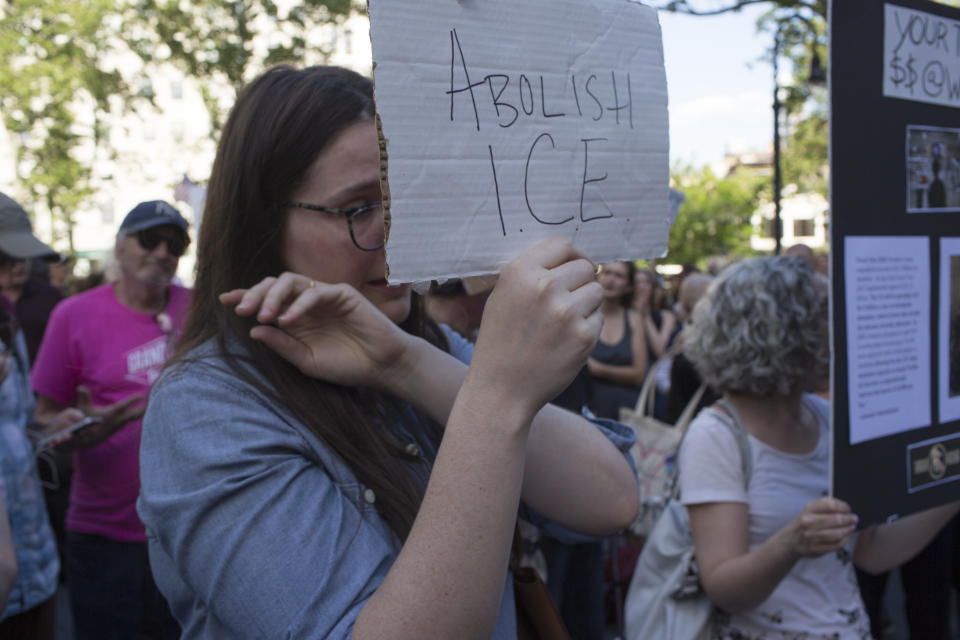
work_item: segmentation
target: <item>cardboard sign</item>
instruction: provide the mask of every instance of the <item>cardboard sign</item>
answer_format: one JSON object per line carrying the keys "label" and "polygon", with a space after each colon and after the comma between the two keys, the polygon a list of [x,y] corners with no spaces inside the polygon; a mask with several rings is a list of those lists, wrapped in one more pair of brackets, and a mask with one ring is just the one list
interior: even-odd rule
{"label": "cardboard sign", "polygon": [[927,12],[891,4],[884,4],[884,29],[883,92],[885,96],[960,108],[960,21]]}
{"label": "cardboard sign", "polygon": [[[832,381],[833,441],[830,491],[851,505],[863,528],[960,498],[960,226],[960,132],[957,107],[960,103],[960,9],[924,0],[897,0],[897,4],[834,0],[830,4],[830,154],[832,322],[833,372]],[[867,72],[883,65],[883,75]]]}
{"label": "cardboard sign", "polygon": [[549,236],[564,236],[598,262],[663,256],[669,232],[667,92],[659,24],[655,10],[626,0],[376,0],[369,3],[377,109],[381,121],[387,182],[384,186],[392,221],[387,247],[390,282],[411,282],[494,273],[526,248]]}

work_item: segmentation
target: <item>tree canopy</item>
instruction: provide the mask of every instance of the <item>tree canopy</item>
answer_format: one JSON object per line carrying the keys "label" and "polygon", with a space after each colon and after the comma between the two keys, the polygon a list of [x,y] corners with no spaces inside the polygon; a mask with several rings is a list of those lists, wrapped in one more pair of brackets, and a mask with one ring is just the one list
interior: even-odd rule
{"label": "tree canopy", "polygon": [[[178,0],[136,0],[124,9],[125,22],[134,28],[128,30],[127,43],[145,63],[170,61],[183,70],[187,76],[205,80],[201,87],[213,124],[214,131],[218,131],[237,91],[263,69],[281,62],[309,60],[319,54],[321,61],[332,51],[329,42],[310,40],[311,31],[317,26],[339,22],[353,10],[362,10],[364,5],[352,0],[301,0],[295,3],[278,3],[273,0],[207,0],[200,2],[182,2]],[[220,99],[210,84],[229,87],[226,100]]]}
{"label": "tree canopy", "polygon": [[753,5],[771,5],[775,8],[791,11],[815,13],[826,19],[827,15],[827,0],[669,0],[656,6],[661,9],[693,15],[706,16],[738,11]]}
{"label": "tree canopy", "polygon": [[[142,78],[157,65],[170,62],[199,83],[216,134],[240,86],[268,65],[285,60],[308,60],[311,53],[321,61],[329,54],[329,46],[310,39],[318,26],[340,22],[354,9],[353,0],[303,0],[284,10],[273,0],[205,0],[191,3],[177,0],[8,0],[0,0],[0,109],[15,150],[17,179],[25,191],[21,196],[28,210],[43,209],[65,223],[67,240],[72,252],[72,215],[92,193],[91,168],[97,158],[110,157],[105,143],[106,121],[132,108],[149,108],[153,96],[143,90]],[[133,59],[136,73],[123,71]]]}
{"label": "tree canopy", "polygon": [[[828,189],[828,108],[825,81],[827,54],[827,0],[667,0],[657,5],[660,9],[695,16],[710,16],[739,11],[754,6],[767,8],[757,21],[757,30],[771,34],[770,46],[764,58],[770,63],[783,61],[792,66],[792,81],[778,80],[778,97],[782,106],[781,121],[781,164],[784,185],[795,185],[800,192],[814,191],[826,197]],[[684,226],[671,235],[671,259],[675,259],[673,245],[685,238],[704,242],[703,254],[722,253],[725,246],[734,247],[749,226],[750,214],[762,200],[773,200],[773,181],[768,177],[748,176],[718,178],[706,171],[699,174],[687,170],[682,176],[691,186],[677,186],[690,198],[691,187],[698,194],[707,193],[726,201],[717,206],[706,202],[687,211],[690,221],[677,221]],[[719,242],[704,230],[728,230],[716,233],[725,242]],[[823,75],[810,82],[814,71]],[[711,224],[708,219],[712,216],[720,216]],[[732,224],[733,219],[746,227]]]}
{"label": "tree canopy", "polygon": [[670,173],[675,187],[684,194],[685,198],[679,209],[669,237],[667,261],[682,264],[695,264],[703,269],[707,257],[732,253],[747,254],[751,252],[749,243],[752,230],[750,219],[759,202],[760,194],[768,181],[767,177],[745,172],[737,172],[725,177],[717,177],[709,167],[699,169],[687,166],[677,166]]}

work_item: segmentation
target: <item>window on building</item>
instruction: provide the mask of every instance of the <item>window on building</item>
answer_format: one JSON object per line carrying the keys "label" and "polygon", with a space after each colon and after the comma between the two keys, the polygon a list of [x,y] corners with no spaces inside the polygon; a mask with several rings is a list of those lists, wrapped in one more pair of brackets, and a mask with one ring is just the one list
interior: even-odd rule
{"label": "window on building", "polygon": [[174,141],[178,142],[182,142],[184,137],[185,129],[185,125],[183,121],[178,120],[171,123],[171,135]]}
{"label": "window on building", "polygon": [[140,91],[141,96],[149,99],[154,97],[155,93],[152,83],[148,78],[144,78],[141,82]]}
{"label": "window on building", "polygon": [[171,95],[173,99],[178,100],[182,99],[183,95],[183,89],[181,81],[176,80],[171,82]]}
{"label": "window on building", "polygon": [[352,32],[349,28],[344,31],[344,45],[345,51],[348,55],[353,53],[352,48]]}
{"label": "window on building", "polygon": [[771,219],[763,218],[761,224],[761,232],[764,237],[772,238],[776,237],[776,225],[775,220]]}
{"label": "window on building", "polygon": [[793,235],[796,237],[811,237],[815,235],[815,227],[813,219],[798,219],[793,221]]}

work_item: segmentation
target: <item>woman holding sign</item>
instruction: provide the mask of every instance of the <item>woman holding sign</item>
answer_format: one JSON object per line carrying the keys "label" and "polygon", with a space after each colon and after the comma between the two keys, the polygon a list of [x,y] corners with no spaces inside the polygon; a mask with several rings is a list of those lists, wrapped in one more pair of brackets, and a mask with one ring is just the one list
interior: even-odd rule
{"label": "woman holding sign", "polygon": [[565,241],[544,241],[505,267],[488,301],[475,348],[450,330],[428,323],[416,294],[385,281],[384,214],[381,204],[379,146],[370,81],[344,69],[278,67],[263,74],[241,93],[223,132],[210,182],[199,248],[194,305],[179,351],[154,388],[144,422],[140,513],[147,527],[154,573],[187,637],[274,638],[515,638],[516,626],[508,563],[518,508],[545,527],[598,535],[624,528],[638,512],[636,477],[624,453],[633,439],[628,429],[612,423],[595,424],[544,403],[562,390],[584,364],[600,329],[600,291],[594,265]]}
{"label": "woman holding sign", "polygon": [[[700,413],[691,425],[678,455],[682,501],[688,508],[702,584],[713,603],[724,613],[717,617],[714,637],[782,639],[802,637],[812,639],[858,639],[870,637],[869,624],[854,575],[854,564],[870,572],[886,571],[915,555],[959,508],[955,503],[855,533],[857,518],[845,502],[828,496],[830,452],[829,409],[826,401],[806,391],[828,375],[827,284],[804,259],[778,257],[749,259],[723,270],[697,307],[684,336],[684,350],[708,384],[724,394],[723,402]],[[742,459],[737,429],[746,429],[749,460]]]}

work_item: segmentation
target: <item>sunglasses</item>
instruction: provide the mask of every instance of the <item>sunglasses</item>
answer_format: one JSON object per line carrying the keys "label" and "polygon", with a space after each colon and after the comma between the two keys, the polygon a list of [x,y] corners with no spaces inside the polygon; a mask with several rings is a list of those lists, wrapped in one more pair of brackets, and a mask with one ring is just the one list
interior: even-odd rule
{"label": "sunglasses", "polygon": [[171,234],[156,228],[150,228],[136,232],[135,236],[139,245],[144,249],[148,251],[154,250],[161,242],[165,242],[169,254],[175,257],[179,257],[183,255],[190,241],[188,236],[183,233],[177,233]]}

